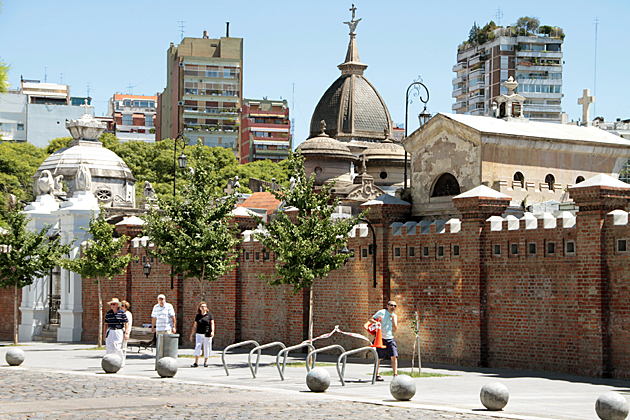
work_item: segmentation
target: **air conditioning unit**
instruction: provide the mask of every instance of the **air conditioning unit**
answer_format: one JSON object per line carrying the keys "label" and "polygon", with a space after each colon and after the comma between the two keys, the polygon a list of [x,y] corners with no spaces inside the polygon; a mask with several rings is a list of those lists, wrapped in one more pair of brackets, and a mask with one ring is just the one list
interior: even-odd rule
{"label": "air conditioning unit", "polygon": [[185,65],[183,62],[179,62],[179,66],[182,67],[186,66]]}
{"label": "air conditioning unit", "polygon": [[178,101],[178,106],[184,106],[184,101]]}

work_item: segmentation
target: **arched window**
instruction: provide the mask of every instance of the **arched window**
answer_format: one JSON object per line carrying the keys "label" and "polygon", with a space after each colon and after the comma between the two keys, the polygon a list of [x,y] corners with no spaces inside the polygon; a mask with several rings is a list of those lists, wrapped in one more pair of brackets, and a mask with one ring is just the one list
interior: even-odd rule
{"label": "arched window", "polygon": [[430,197],[451,196],[460,194],[460,188],[458,183],[455,177],[449,173],[445,173],[440,176],[433,187],[433,191]]}
{"label": "arched window", "polygon": [[578,184],[584,181],[586,179],[582,176],[578,176],[576,179],[576,184]]}
{"label": "arched window", "polygon": [[620,172],[619,177],[620,180],[627,183],[630,183],[630,160],[626,162],[625,162]]}
{"label": "arched window", "polygon": [[548,188],[550,191],[554,191],[555,185],[555,178],[552,174],[548,174],[545,178],[545,184],[547,184]]}
{"label": "arched window", "polygon": [[513,177],[514,182],[515,181],[518,181],[524,184],[524,175],[520,172],[516,172]]}

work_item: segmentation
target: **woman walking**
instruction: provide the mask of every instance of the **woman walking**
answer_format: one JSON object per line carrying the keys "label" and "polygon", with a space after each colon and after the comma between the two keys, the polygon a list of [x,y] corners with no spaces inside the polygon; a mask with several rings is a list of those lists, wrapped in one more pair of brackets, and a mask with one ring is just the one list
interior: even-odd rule
{"label": "woman walking", "polygon": [[204,367],[208,367],[208,358],[210,357],[212,348],[212,338],[214,335],[214,328],[215,326],[213,316],[208,310],[206,302],[201,301],[198,307],[198,312],[195,318],[190,336],[190,341],[193,341],[193,335],[196,339],[196,343],[194,352],[195,360],[191,367],[198,367],[198,362],[203,347],[204,361]]}
{"label": "woman walking", "polygon": [[[133,316],[130,310],[130,303],[124,299],[121,303],[121,308],[125,313],[127,317],[128,321],[127,326],[129,333],[130,333],[132,326],[133,320]],[[124,366],[126,362],[127,344],[129,336],[128,335],[123,339],[122,348],[123,358],[122,362],[122,366]]]}

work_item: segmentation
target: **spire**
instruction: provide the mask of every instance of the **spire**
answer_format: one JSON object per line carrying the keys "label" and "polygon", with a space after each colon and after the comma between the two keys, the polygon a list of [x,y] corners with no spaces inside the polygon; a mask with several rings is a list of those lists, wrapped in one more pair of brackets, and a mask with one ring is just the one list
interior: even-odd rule
{"label": "spire", "polygon": [[362,75],[367,66],[360,61],[358,50],[356,43],[356,28],[358,24],[362,19],[355,20],[355,13],[357,9],[353,3],[352,8],[348,10],[352,11],[352,17],[351,21],[343,23],[348,25],[350,30],[350,40],[346,57],[345,62],[337,67],[342,71],[342,74],[355,74]]}

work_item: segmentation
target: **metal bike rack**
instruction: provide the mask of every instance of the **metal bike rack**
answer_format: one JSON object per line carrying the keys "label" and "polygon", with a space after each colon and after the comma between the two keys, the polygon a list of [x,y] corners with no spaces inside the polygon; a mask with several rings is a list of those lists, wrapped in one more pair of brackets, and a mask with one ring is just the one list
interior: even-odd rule
{"label": "metal bike rack", "polygon": [[[373,352],[374,358],[374,368],[372,378],[372,385],[374,385],[376,380],[377,374],[378,358],[378,354],[376,348],[370,346],[366,346],[361,348],[352,350],[342,353],[339,357],[337,361],[337,371],[339,375],[341,380],[342,386],[345,386],[344,378],[347,356],[353,354],[358,353],[365,350],[369,350]],[[343,358],[343,363],[340,371],[340,363]]]}
{"label": "metal bike rack", "polygon": [[[307,372],[310,372],[308,361],[311,357],[311,356],[324,351],[330,350],[337,349],[341,350],[341,354],[345,353],[345,349],[340,345],[331,345],[325,347],[314,350],[308,353],[306,366]],[[343,383],[343,379],[339,370],[338,369],[338,373],[340,377],[340,379]]]}
{"label": "metal bike rack", "polygon": [[[261,350],[268,348],[278,346],[283,348],[281,349],[286,349],[286,346],[281,342],[274,342],[259,346],[258,346],[251,350],[248,356],[248,363],[254,379],[255,379],[258,370],[259,362],[261,354]],[[252,368],[251,357],[256,350],[258,353],[256,361],[255,369]]]}
{"label": "metal bike rack", "polygon": [[229,374],[227,366],[225,362],[225,356],[227,351],[233,348],[240,347],[251,344],[253,344],[257,347],[260,347],[259,343],[253,340],[248,340],[250,341],[246,341],[233,344],[228,346],[223,350],[222,357],[222,361],[226,374],[226,376],[229,376]]}
{"label": "metal bike rack", "polygon": [[[276,365],[282,381],[284,378],[284,372],[286,364],[288,354],[290,351],[305,347],[309,347],[310,351],[314,351],[315,347],[310,343],[303,343],[293,346],[280,350],[276,358]],[[284,352],[284,359],[281,368],[279,363],[280,358]],[[314,355],[312,359],[312,368],[315,365],[316,355]],[[308,364],[308,359],[306,359],[306,363]]]}

